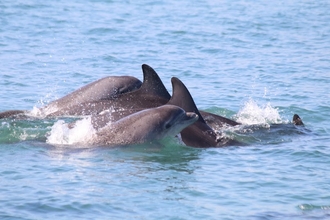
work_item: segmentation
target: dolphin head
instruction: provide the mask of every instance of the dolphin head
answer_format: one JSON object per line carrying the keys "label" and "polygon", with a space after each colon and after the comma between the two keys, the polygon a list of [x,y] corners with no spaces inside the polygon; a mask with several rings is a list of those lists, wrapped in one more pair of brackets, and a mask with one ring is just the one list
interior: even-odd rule
{"label": "dolphin head", "polygon": [[[139,119],[135,122],[139,124],[139,131],[134,132],[135,134],[143,132],[142,140],[147,141],[157,140],[162,139],[169,136],[174,136],[181,132],[185,128],[192,124],[198,120],[198,114],[191,112],[186,112],[181,108],[177,106],[171,105],[165,105],[158,107],[144,110],[139,113]],[[139,123],[143,121],[143,124]]]}
{"label": "dolphin head", "polygon": [[165,105],[154,109],[157,110],[157,114],[154,116],[158,118],[158,124],[157,129],[153,130],[155,131],[153,135],[158,136],[160,136],[156,139],[160,139],[167,136],[174,136],[181,132],[184,129],[198,120],[198,116],[196,113],[192,112],[186,112],[181,108],[177,106],[171,105]]}

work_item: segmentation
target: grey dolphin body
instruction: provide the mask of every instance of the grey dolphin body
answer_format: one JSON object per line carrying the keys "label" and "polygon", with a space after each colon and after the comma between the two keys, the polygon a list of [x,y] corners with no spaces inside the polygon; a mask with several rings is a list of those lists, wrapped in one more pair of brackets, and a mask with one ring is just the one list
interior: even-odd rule
{"label": "grey dolphin body", "polygon": [[[50,103],[44,107],[40,109],[41,115],[45,117],[54,115],[55,116],[60,116],[60,113],[64,111],[63,109],[74,109],[80,104],[112,99],[118,95],[136,90],[141,87],[142,82],[138,79],[134,77],[130,76],[108,76],[88,84],[61,98],[54,101]],[[25,118],[25,114],[30,112],[26,110],[7,110],[9,111],[0,112],[0,119],[5,118],[13,117],[20,118]]]}
{"label": "grey dolphin body", "polygon": [[95,145],[108,145],[113,146],[135,144],[147,142],[150,142],[161,139],[167,136],[176,135],[183,129],[195,122],[198,118],[197,114],[190,112],[186,112],[181,108],[171,105],[164,105],[160,107],[143,110],[125,117],[115,122],[109,124],[98,130],[89,143]]}
{"label": "grey dolphin body", "polygon": [[74,108],[80,104],[112,99],[117,96],[121,94],[133,91],[139,88],[142,84],[140,80],[134,77],[130,76],[109,76],[90,83],[67,95],[50,103],[41,110],[44,115],[57,115],[65,110],[63,109],[70,109]]}
{"label": "grey dolphin body", "polygon": [[[68,106],[52,113],[47,116],[70,116],[93,115],[98,114],[106,110],[109,111],[120,112],[120,117],[124,117],[130,114],[144,109],[156,107],[166,104],[170,97],[168,92],[157,74],[149,65],[142,65],[143,75],[144,80],[140,88],[131,92],[120,94],[113,98],[112,99],[104,100],[91,101],[82,103],[72,106]],[[119,118],[114,119],[118,120]]]}
{"label": "grey dolphin body", "polygon": [[[130,114],[143,110],[143,109],[157,107],[166,104],[171,97],[158,75],[150,66],[143,64],[142,67],[144,80],[140,87],[140,81],[131,76],[130,83],[122,79],[129,79],[125,77],[125,78],[116,77],[117,83],[115,84],[110,84],[107,77],[87,85],[62,98],[59,99],[52,102],[47,106],[41,109],[41,117],[73,116],[96,115],[103,112],[98,118],[96,116],[93,124],[95,128],[101,127],[109,122],[118,120]],[[12,110],[1,113],[0,114],[0,118],[13,117],[18,114],[21,115],[29,111]],[[109,118],[109,114],[105,114],[103,111],[113,112]],[[127,86],[134,91],[126,92],[130,89],[122,89]],[[121,83],[117,81],[122,78]],[[132,85],[129,87],[126,85]]]}

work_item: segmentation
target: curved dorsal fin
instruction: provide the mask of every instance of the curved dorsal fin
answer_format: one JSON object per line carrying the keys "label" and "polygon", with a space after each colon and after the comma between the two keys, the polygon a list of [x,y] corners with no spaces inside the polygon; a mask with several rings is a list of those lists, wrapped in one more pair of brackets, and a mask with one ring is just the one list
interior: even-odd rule
{"label": "curved dorsal fin", "polygon": [[199,117],[198,121],[199,121],[206,124],[195,103],[190,93],[186,87],[178,78],[174,77],[172,77],[171,81],[173,90],[171,100],[166,104],[170,104],[178,106],[185,110],[187,112],[192,112],[196,113]]}
{"label": "curved dorsal fin", "polygon": [[154,95],[159,96],[168,100],[171,98],[171,97],[160,78],[153,68],[152,68],[146,64],[144,64],[142,65],[143,77],[143,82],[139,90],[138,91],[142,93],[146,93]]}

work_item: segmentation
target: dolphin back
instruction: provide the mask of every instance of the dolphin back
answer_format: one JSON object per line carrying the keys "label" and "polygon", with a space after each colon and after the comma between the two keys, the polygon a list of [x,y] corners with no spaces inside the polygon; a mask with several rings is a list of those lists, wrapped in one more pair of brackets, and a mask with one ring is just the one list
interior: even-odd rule
{"label": "dolphin back", "polygon": [[18,115],[22,115],[26,113],[26,111],[22,110],[7,110],[9,111],[0,112],[0,119],[15,117],[20,116]]}

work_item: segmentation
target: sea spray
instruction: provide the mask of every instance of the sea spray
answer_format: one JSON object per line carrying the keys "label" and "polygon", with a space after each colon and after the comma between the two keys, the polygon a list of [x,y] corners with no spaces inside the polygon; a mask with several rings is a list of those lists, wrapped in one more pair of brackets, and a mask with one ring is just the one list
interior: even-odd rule
{"label": "sea spray", "polygon": [[249,99],[244,105],[240,111],[234,116],[236,120],[237,121],[243,124],[249,125],[258,124],[276,124],[287,123],[287,120],[282,119],[277,108],[272,107],[270,103],[267,103],[267,104],[263,106],[259,106],[253,99]]}
{"label": "sea spray", "polygon": [[62,120],[57,121],[52,127],[50,134],[47,138],[47,143],[54,144],[66,144],[85,143],[89,141],[90,139],[95,133],[96,132],[92,125],[91,121],[91,117],[87,117],[80,120],[76,121],[74,127],[70,128],[69,129],[69,124]]}

